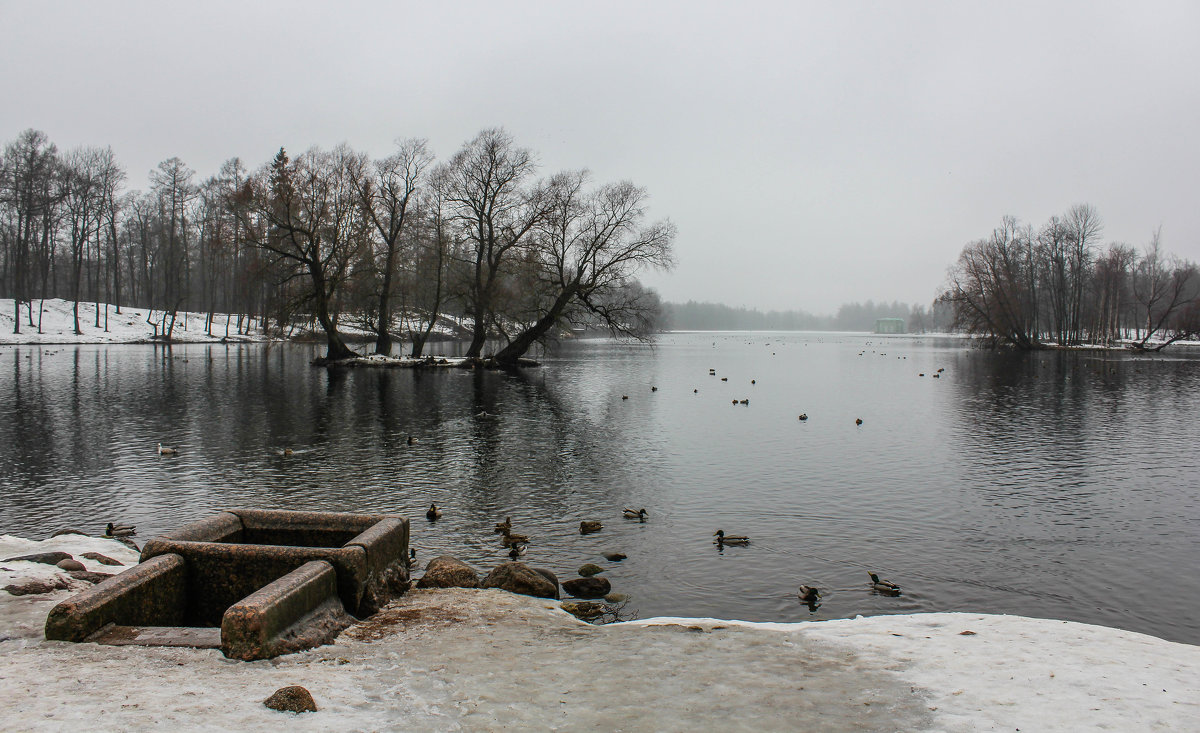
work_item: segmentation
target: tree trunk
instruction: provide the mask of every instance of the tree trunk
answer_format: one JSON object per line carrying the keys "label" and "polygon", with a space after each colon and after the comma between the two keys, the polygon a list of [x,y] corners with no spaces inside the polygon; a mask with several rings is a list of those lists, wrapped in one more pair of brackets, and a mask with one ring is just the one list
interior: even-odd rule
{"label": "tree trunk", "polygon": [[472,341],[465,355],[468,358],[478,358],[481,354],[487,336],[486,313],[486,308],[480,304],[475,307],[473,315],[474,321]]}
{"label": "tree trunk", "polygon": [[307,264],[314,287],[314,296],[316,303],[316,316],[327,336],[327,353],[323,360],[318,360],[318,363],[332,362],[357,356],[343,341],[329,312],[329,294],[324,274],[319,263],[309,260]]}
{"label": "tree trunk", "polygon": [[575,289],[571,288],[561,293],[549,310],[530,327],[519,334],[503,349],[495,355],[494,361],[501,366],[515,366],[520,358],[536,343],[552,329],[556,324],[575,294]]}
{"label": "tree trunk", "polygon": [[387,256],[385,260],[385,268],[381,291],[379,299],[377,333],[375,354],[390,355],[393,342],[389,329],[391,316],[390,305],[391,292],[393,285],[393,272],[396,246],[394,242],[388,244]]}

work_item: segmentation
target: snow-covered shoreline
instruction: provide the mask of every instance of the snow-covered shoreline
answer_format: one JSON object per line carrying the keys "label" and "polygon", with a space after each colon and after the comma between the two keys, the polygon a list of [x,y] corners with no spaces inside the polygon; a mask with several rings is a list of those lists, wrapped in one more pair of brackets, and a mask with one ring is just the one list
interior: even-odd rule
{"label": "snow-covered shoreline", "polygon": [[[21,306],[21,333],[13,333],[13,299],[0,299],[0,345],[127,344],[163,343],[161,324],[156,337],[155,329],[147,320],[149,316],[160,325],[164,315],[162,311],[123,306],[119,315],[113,305],[100,304],[100,326],[96,325],[97,304],[93,302],[79,302],[79,334],[75,333],[74,301],[58,299],[33,300],[31,327],[26,304]],[[201,343],[251,343],[281,341],[279,337],[264,334],[256,327],[248,333],[238,333],[238,317],[219,313],[212,316],[211,333],[205,328],[209,318],[208,313],[180,311],[176,314],[170,344]],[[345,338],[374,340],[374,333],[346,325],[338,328]],[[443,321],[431,332],[436,337],[452,338],[451,330]],[[298,332],[293,337],[323,339],[323,333]]]}
{"label": "snow-covered shoreline", "polygon": [[[7,730],[113,729],[290,730],[793,730],[819,727],[822,731],[893,730],[968,731],[981,730],[1190,729],[1200,717],[1200,648],[1126,631],[1072,622],[970,613],[935,613],[798,623],[757,623],[708,619],[658,618],[597,627],[580,622],[553,602],[491,590],[412,590],[376,616],[344,633],[334,644],[266,662],[227,661],[217,650],[117,647],[44,641],[41,626],[50,608],[72,592],[16,597],[0,590],[0,709]],[[57,548],[75,554],[90,550],[128,563],[137,556],[115,541],[69,535],[40,542],[0,536],[0,558]],[[313,693],[320,711],[300,715],[270,711],[260,703],[278,687],[300,683]],[[17,577],[57,572],[52,566],[0,562],[0,586]]]}
{"label": "snow-covered shoreline", "polygon": [[[34,300],[32,311],[34,325],[30,327],[25,304],[21,308],[21,333],[14,333],[13,299],[0,299],[0,345],[76,344],[124,344],[155,343],[155,329],[147,321],[149,310],[124,306],[119,315],[113,306],[100,304],[100,327],[96,326],[96,304],[81,302],[79,306],[80,335],[75,333],[74,302],[60,299]],[[276,340],[257,332],[238,334],[236,318],[228,322],[225,314],[214,317],[211,336],[206,329],[207,313],[179,312],[176,316],[171,342],[176,344],[187,343],[259,342]],[[153,311],[155,321],[161,320],[162,311]],[[40,320],[41,332],[36,328]]]}

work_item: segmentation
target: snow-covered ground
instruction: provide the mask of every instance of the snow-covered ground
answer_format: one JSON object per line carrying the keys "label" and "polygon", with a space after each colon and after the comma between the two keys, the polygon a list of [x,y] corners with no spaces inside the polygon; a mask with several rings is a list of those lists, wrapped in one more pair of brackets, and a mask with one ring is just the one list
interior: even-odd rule
{"label": "snow-covered ground", "polygon": [[[0,344],[81,344],[104,343],[149,343],[154,339],[155,329],[146,321],[149,315],[160,325],[158,333],[162,333],[163,312],[123,306],[119,315],[112,305],[100,304],[100,327],[96,326],[96,302],[79,303],[79,323],[81,334],[75,334],[74,302],[60,299],[33,300],[31,326],[30,311],[24,303],[21,308],[21,333],[13,333],[13,299],[0,299]],[[214,314],[210,335],[206,327],[207,313],[178,312],[172,336],[173,343],[252,342],[278,340],[261,334],[257,326],[248,334],[238,334],[237,317],[224,314]],[[431,338],[452,338],[463,329],[462,320],[442,314],[431,334]],[[345,337],[373,339],[374,334],[351,324],[341,324],[338,329]],[[401,318],[396,324],[396,333],[406,333],[412,330],[423,330],[423,324]],[[107,331],[104,325],[107,310]]]}
{"label": "snow-covered ground", "polygon": [[[12,299],[0,299],[0,344],[78,344],[101,343],[149,343],[154,335],[154,328],[146,321],[150,312],[145,309],[122,307],[119,315],[112,305],[100,304],[100,327],[96,326],[96,304],[80,302],[79,307],[79,322],[81,334],[76,334],[72,301],[58,299],[34,300],[32,307],[33,326],[29,326],[29,313],[24,303],[21,308],[21,332],[15,335],[13,325],[14,312]],[[226,337],[226,316],[220,314],[214,318],[211,336],[205,329],[207,314],[179,312],[171,338],[175,343],[204,343],[219,342]],[[256,330],[248,335],[238,335],[236,316],[228,325],[228,341],[260,341],[269,340]],[[154,311],[152,315],[155,322],[161,324],[163,311]],[[104,327],[107,308],[107,332]],[[37,332],[39,320],[41,324],[41,333]]]}
{"label": "snow-covered ground", "polygon": [[[233,662],[214,650],[99,646],[43,641],[41,625],[51,606],[71,593],[14,597],[0,590],[0,718],[5,730],[362,730],[567,730],[690,731],[694,730],[961,731],[1196,730],[1200,715],[1200,648],[1119,630],[1069,622],[965,613],[925,614],[804,623],[769,624],[703,619],[652,619],[598,627],[584,624],[560,609],[558,603],[490,590],[413,590],[376,616],[344,633],[334,644],[271,661]],[[0,536],[0,558],[56,549],[76,553],[91,550],[128,562],[134,553],[111,540],[65,536],[39,543]],[[260,703],[276,689],[294,683],[310,689],[320,711],[298,715],[271,711]],[[54,574],[52,567],[0,562],[0,587],[17,576]]]}

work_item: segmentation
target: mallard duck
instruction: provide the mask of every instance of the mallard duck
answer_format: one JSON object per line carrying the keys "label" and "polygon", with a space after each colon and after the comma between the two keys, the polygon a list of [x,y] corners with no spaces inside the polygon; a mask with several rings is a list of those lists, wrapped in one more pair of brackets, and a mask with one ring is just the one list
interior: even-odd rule
{"label": "mallard duck", "polygon": [[506,531],[502,539],[502,544],[505,546],[510,546],[514,544],[529,544],[529,537],[521,534],[513,534]]}
{"label": "mallard duck", "polygon": [[648,516],[646,509],[642,508],[636,511],[629,508],[623,508],[623,517],[627,519],[637,519],[644,522],[646,516]]}
{"label": "mallard duck", "polygon": [[290,448],[285,448],[281,451],[281,455],[285,457],[289,457],[294,455],[294,449]]}
{"label": "mallard duck", "polygon": [[651,389],[652,392],[657,392],[658,390],[657,386],[652,386]]}
{"label": "mallard duck", "polygon": [[627,400],[629,399],[628,395],[623,395],[622,398],[622,400]]}
{"label": "mallard duck", "polygon": [[510,547],[509,554],[510,559],[515,560],[519,558],[525,552],[526,546],[519,543],[513,543]]}
{"label": "mallard duck", "polygon": [[748,398],[746,399],[741,400],[739,404],[745,405],[749,405],[749,400]]}
{"label": "mallard duck", "polygon": [[806,413],[803,413],[798,416],[798,420],[803,421],[807,421],[808,417]]}
{"label": "mallard duck", "polygon": [[503,534],[508,534],[512,526],[511,517],[506,517],[505,521],[500,523],[495,523],[494,533]]}
{"label": "mallard duck", "polygon": [[585,520],[580,522],[580,533],[583,534],[595,533],[602,529],[602,521]]}
{"label": "mallard duck", "polygon": [[158,455],[176,455],[178,452],[177,448],[165,447],[160,443],[158,443]]}
{"label": "mallard duck", "polygon": [[727,377],[723,377],[722,376],[721,381],[726,382],[728,381],[728,379]]}
{"label": "mallard duck", "polygon": [[134,525],[125,525],[115,524],[110,522],[106,525],[105,537],[126,537],[136,535],[136,530]]}
{"label": "mallard duck", "polygon": [[420,441],[413,436],[409,434],[406,441],[407,445],[411,446],[416,444]]}
{"label": "mallard duck", "polygon": [[435,506],[437,504],[431,503],[430,508],[426,512],[426,518],[431,521],[439,519],[442,515],[442,511]]}
{"label": "mallard duck", "polygon": [[718,530],[713,536],[717,538],[714,542],[719,545],[744,546],[750,544],[750,539],[746,536],[726,535],[723,530]]}
{"label": "mallard duck", "polygon": [[863,424],[863,420],[860,418],[856,418],[855,423],[860,426],[861,425]]}
{"label": "mallard duck", "polygon": [[798,597],[802,602],[810,604],[817,602],[819,600],[820,596],[818,589],[814,587],[805,585],[801,585],[798,590]]}
{"label": "mallard duck", "polygon": [[607,560],[613,562],[618,562],[627,558],[628,557],[624,553],[616,552],[606,552],[601,555]]}
{"label": "mallard duck", "polygon": [[872,588],[876,591],[889,595],[899,595],[901,591],[900,587],[896,584],[887,580],[882,580],[873,572],[868,572],[872,582]]}

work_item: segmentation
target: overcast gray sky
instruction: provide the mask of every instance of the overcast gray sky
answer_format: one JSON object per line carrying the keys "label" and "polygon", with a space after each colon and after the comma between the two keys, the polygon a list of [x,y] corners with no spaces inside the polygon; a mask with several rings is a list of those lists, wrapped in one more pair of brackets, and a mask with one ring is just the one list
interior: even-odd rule
{"label": "overcast gray sky", "polygon": [[281,145],[293,151],[343,142],[382,157],[398,137],[427,137],[439,157],[447,157],[483,127],[501,125],[538,154],[544,173],[586,166],[598,181],[629,179],[650,189],[653,217],[668,217],[679,226],[676,270],[643,278],[669,300],[709,300],[753,307],[830,313],[847,300],[930,302],[964,243],[987,235],[1005,213],[1037,224],[1081,201],[1095,205],[1105,222],[1105,239],[1143,246],[1160,223],[1167,250],[1200,260],[1200,2],[806,3],[607,2],[231,3],[49,3],[0,0],[0,138],[7,142],[28,126],[41,129],[61,148],[110,144],[137,188],[157,162],[176,155],[205,178],[236,155],[253,167],[267,162]]}

